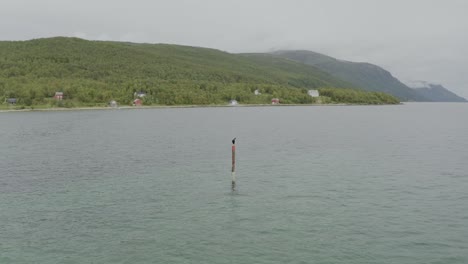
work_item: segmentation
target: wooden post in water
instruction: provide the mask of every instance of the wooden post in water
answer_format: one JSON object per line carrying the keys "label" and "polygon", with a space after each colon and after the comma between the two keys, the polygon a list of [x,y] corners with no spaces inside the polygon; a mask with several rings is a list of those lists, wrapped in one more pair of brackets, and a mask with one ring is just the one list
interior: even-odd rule
{"label": "wooden post in water", "polygon": [[235,167],[235,155],[236,149],[235,142],[236,138],[235,137],[232,141],[232,168],[231,172],[232,180],[232,191],[235,191],[236,185]]}

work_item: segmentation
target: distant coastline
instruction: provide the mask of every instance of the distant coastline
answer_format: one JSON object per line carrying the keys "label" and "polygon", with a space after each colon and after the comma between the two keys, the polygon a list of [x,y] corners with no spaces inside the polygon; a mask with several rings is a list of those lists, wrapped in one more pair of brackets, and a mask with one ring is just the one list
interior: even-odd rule
{"label": "distant coastline", "polygon": [[[265,104],[248,104],[232,106],[230,105],[162,105],[140,106],[137,107],[133,106],[109,107],[80,107],[62,108],[58,107],[44,108],[36,108],[14,109],[0,109],[0,113],[13,112],[27,112],[56,111],[72,111],[95,110],[130,110],[153,109],[160,109],[183,108],[231,108],[254,107],[286,107],[309,106],[313,107],[328,106],[381,106],[396,105],[394,104],[349,104],[338,103],[336,104],[281,104],[277,105]],[[403,103],[398,104],[402,105]]]}

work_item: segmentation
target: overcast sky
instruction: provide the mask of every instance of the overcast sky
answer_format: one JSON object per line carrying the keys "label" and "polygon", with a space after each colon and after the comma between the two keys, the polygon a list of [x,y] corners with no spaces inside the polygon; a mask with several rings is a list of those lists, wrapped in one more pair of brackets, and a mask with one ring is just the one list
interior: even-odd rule
{"label": "overcast sky", "polygon": [[230,52],[261,52],[282,49],[305,49],[319,52],[345,60],[370,62],[383,67],[404,82],[419,80],[440,83],[460,95],[468,99],[468,0],[268,0],[127,0],[0,0],[0,40],[26,40],[34,38],[57,36],[75,36],[88,39],[180,44],[215,48]]}

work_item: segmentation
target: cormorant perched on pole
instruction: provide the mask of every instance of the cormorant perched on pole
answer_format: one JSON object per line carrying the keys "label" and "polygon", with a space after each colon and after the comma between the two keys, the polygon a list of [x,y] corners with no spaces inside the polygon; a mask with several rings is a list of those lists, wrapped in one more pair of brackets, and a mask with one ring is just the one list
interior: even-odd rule
{"label": "cormorant perched on pole", "polygon": [[235,168],[235,155],[236,149],[235,142],[236,138],[232,139],[232,168],[231,172],[232,178],[232,191],[235,191],[236,187],[236,183]]}

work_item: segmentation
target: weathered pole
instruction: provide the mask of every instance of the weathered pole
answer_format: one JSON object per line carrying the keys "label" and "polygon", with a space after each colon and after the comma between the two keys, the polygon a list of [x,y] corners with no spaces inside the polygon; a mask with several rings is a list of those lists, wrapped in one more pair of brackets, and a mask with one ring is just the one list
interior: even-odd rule
{"label": "weathered pole", "polygon": [[235,155],[236,149],[235,142],[236,138],[235,137],[232,141],[232,168],[231,172],[232,180],[232,191],[235,191],[236,185],[235,167]]}

